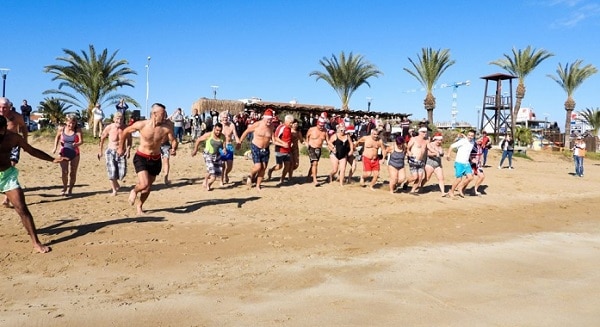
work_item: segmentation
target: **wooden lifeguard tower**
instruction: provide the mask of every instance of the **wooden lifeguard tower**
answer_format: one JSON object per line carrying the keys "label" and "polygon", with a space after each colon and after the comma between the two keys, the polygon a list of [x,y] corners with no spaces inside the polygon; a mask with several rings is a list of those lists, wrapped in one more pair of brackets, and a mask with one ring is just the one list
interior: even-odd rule
{"label": "wooden lifeguard tower", "polygon": [[[511,128],[511,121],[516,117],[512,117],[513,99],[513,89],[512,80],[518,77],[507,74],[498,73],[482,77],[485,81],[485,86],[480,127],[480,131],[493,132],[494,141],[497,142],[499,134],[508,132]],[[508,92],[502,92],[502,81],[508,81],[509,85]],[[490,82],[495,82],[495,85],[490,85]]]}

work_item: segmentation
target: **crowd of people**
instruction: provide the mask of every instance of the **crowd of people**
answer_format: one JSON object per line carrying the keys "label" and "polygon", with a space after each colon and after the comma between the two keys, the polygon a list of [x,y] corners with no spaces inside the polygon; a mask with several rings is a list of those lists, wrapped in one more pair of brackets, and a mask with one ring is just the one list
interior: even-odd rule
{"label": "crowd of people", "polygon": [[[442,148],[443,134],[438,132],[432,134],[425,120],[414,125],[406,116],[399,122],[402,131],[391,135],[389,126],[377,117],[360,117],[353,120],[346,115],[341,116],[324,113],[297,118],[288,113],[281,122],[271,108],[260,114],[253,112],[233,116],[226,111],[217,114],[218,120],[206,119],[196,112],[190,117],[197,120],[198,129],[192,132],[194,157],[201,149],[206,171],[202,185],[209,192],[217,180],[222,186],[229,183],[235,154],[246,140],[249,144],[248,157],[254,164],[244,178],[246,187],[261,190],[263,182],[273,179],[273,173],[281,171],[278,185],[283,186],[293,182],[293,175],[300,165],[300,146],[306,146],[310,166],[304,178],[315,186],[331,183],[351,184],[359,162],[363,164],[359,184],[370,190],[376,190],[382,165],[388,165],[389,193],[398,193],[400,189],[415,197],[425,193],[424,187],[435,175],[441,196],[451,198],[463,197],[471,182],[475,180],[471,195],[481,196],[480,187],[485,178],[484,169],[491,140],[484,131],[478,140],[473,130],[460,134],[447,149]],[[153,103],[149,119],[125,123],[124,114],[128,104],[120,101],[111,123],[101,129],[93,127],[93,136],[99,138],[98,160],[105,158],[107,175],[113,195],[117,194],[127,173],[127,167],[133,145],[132,135],[137,134],[139,138],[132,160],[137,179],[128,196],[128,202],[141,214],[157,177],[163,172],[165,184],[169,184],[169,157],[175,155],[185,129],[186,118],[178,107],[169,117],[164,104]],[[4,206],[12,205],[18,214],[37,251],[43,253],[51,250],[39,241],[33,220],[17,178],[20,148],[39,159],[58,163],[61,168],[62,186],[61,196],[71,196],[75,185],[83,140],[82,132],[75,116],[68,115],[64,123],[57,129],[53,152],[59,154],[54,157],[27,144],[28,135],[23,116],[15,112],[9,99],[2,97],[0,101],[0,192],[5,193]],[[583,177],[583,159],[586,144],[578,140],[574,147],[576,174]],[[514,143],[508,135],[501,143],[502,157],[499,168],[507,158],[511,170]],[[323,152],[328,151],[332,166],[325,181],[319,181],[319,165]],[[442,159],[450,160],[455,152],[453,184],[446,187]],[[271,145],[274,145],[275,164],[270,167]]]}

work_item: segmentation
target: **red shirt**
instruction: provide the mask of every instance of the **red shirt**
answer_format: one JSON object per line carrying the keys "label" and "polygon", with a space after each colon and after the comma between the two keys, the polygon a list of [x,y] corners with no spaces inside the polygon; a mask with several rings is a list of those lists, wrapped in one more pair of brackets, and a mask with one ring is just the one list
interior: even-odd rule
{"label": "red shirt", "polygon": [[291,153],[291,149],[292,137],[291,127],[288,126],[284,124],[280,124],[277,128],[275,132],[275,135],[289,146],[286,148],[278,146],[275,147],[275,151],[278,152],[288,154],[286,153]]}

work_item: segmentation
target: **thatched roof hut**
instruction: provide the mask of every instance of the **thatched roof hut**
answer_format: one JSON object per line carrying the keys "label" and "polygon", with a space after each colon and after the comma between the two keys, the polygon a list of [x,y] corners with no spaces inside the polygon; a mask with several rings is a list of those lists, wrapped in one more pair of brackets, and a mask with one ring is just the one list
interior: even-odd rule
{"label": "thatched roof hut", "polygon": [[264,112],[267,108],[271,108],[278,114],[285,112],[312,115],[319,114],[326,111],[330,115],[335,113],[339,115],[347,113],[352,117],[365,115],[372,116],[378,115],[384,119],[392,117],[397,117],[401,118],[405,116],[408,117],[412,115],[407,113],[398,113],[380,112],[356,110],[350,110],[346,111],[334,108],[333,106],[278,102],[261,101],[257,102],[247,103],[237,100],[218,100],[206,98],[201,98],[192,105],[192,110],[197,108],[199,112],[214,111],[221,112],[226,110],[234,115],[246,110],[247,111],[254,110],[259,113]]}
{"label": "thatched roof hut", "polygon": [[205,98],[203,97],[198,100],[192,104],[192,112],[195,108],[199,112],[214,111],[221,112],[226,110],[235,115],[243,111],[244,111],[245,105],[244,103],[238,100],[220,100]]}

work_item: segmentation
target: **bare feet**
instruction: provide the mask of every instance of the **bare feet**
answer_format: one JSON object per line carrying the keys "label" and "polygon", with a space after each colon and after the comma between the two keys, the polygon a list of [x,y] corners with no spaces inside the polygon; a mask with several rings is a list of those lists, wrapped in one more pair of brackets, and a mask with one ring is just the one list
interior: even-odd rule
{"label": "bare feet", "polygon": [[164,183],[165,185],[169,185],[170,183],[170,181],[167,174],[166,176],[165,174],[164,179]]}
{"label": "bare feet", "polygon": [[41,243],[36,243],[38,244],[34,244],[34,249],[39,253],[47,253],[51,251],[51,248],[47,246],[42,245]]}
{"label": "bare feet", "polygon": [[136,206],[137,210],[137,214],[139,215],[143,215],[144,213],[144,212],[142,208],[142,204],[140,203]]}
{"label": "bare feet", "polygon": [[129,196],[128,200],[129,204],[133,206],[135,203],[137,196],[137,192],[136,194],[135,189],[132,189]]}
{"label": "bare feet", "polygon": [[267,181],[271,179],[273,171],[272,169],[268,169],[267,173],[267,177],[266,179]]}
{"label": "bare feet", "polygon": [[118,190],[114,189],[112,191],[112,196],[116,196],[117,195],[117,191]]}
{"label": "bare feet", "polygon": [[252,186],[252,180],[251,176],[247,176],[246,181],[246,185],[249,190]]}

